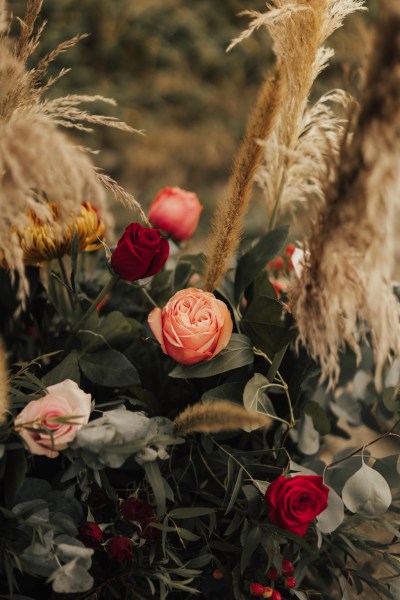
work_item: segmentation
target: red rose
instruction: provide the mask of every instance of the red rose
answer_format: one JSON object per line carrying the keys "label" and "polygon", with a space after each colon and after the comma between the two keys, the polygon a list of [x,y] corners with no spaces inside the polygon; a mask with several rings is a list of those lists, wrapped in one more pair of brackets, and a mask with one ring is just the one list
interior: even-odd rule
{"label": "red rose", "polygon": [[178,187],[166,187],[159,191],[151,204],[149,214],[149,219],[152,224],[169,233],[177,240],[185,240],[191,237],[195,231],[203,208],[195,194],[184,190]]}
{"label": "red rose", "polygon": [[94,549],[99,549],[101,545],[103,538],[103,533],[99,526],[95,522],[88,521],[79,527],[79,531],[78,538],[86,547]]}
{"label": "red rose", "polygon": [[124,233],[118,242],[118,244],[111,257],[111,264],[115,272],[123,279],[129,281],[133,281],[153,275],[161,270],[169,255],[169,242],[164,238],[162,238],[158,230],[144,227],[139,223],[132,223],[126,228]]}
{"label": "red rose", "polygon": [[269,485],[264,497],[264,503],[270,519],[272,523],[280,527],[303,537],[306,533],[309,525],[317,516],[327,508],[328,504],[327,500],[329,491],[328,487],[324,485],[322,477],[318,476],[297,476],[289,478],[280,476]]}
{"label": "red rose", "polygon": [[128,538],[124,536],[117,536],[112,539],[107,546],[107,552],[110,559],[118,563],[122,566],[126,566],[133,557],[133,546],[132,541]]}
{"label": "red rose", "polygon": [[155,536],[155,531],[150,524],[158,521],[155,514],[155,507],[142,500],[135,498],[128,498],[121,503],[121,511],[124,518],[129,521],[134,521],[139,523],[139,536],[147,539],[151,539]]}

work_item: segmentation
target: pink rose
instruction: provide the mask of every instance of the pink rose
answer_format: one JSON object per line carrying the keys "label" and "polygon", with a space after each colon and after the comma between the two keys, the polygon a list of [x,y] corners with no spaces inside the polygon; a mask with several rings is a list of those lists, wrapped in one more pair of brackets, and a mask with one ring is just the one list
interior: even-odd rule
{"label": "pink rose", "polygon": [[149,212],[149,220],[155,226],[171,234],[172,237],[178,240],[185,240],[191,237],[195,231],[203,208],[195,194],[177,187],[166,187],[158,192],[151,204]]}
{"label": "pink rose", "polygon": [[[80,389],[76,383],[68,379],[57,384],[47,387],[48,394],[40,399],[29,402],[15,420],[15,428],[32,454],[45,455],[51,458],[57,457],[60,450],[64,450],[74,438],[79,430],[88,423],[91,407],[91,396]],[[68,418],[68,422],[61,423],[57,420],[61,417]]]}
{"label": "pink rose", "polygon": [[189,365],[205,360],[210,360],[228,344],[232,333],[233,325],[230,313],[226,305],[212,294],[195,288],[187,288],[178,292],[171,298],[163,309],[156,308],[148,315],[148,323],[157,340],[160,344],[164,353],[168,355],[179,363]]}

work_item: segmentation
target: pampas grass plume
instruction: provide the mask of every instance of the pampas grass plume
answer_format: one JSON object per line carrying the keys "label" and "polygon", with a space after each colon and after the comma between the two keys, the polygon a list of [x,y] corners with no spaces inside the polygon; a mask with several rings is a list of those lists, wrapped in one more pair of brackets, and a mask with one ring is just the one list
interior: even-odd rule
{"label": "pampas grass plume", "polygon": [[8,394],[8,380],[7,367],[6,354],[4,346],[0,339],[0,423],[5,420],[6,415],[9,407]]}

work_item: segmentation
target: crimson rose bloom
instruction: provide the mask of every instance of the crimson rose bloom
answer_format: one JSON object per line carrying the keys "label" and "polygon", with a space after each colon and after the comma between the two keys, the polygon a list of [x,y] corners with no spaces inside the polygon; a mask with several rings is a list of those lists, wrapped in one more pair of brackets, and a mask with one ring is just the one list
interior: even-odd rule
{"label": "crimson rose bloom", "polygon": [[140,523],[139,533],[140,537],[147,539],[152,539],[156,532],[150,525],[151,523],[158,522],[155,513],[155,507],[140,499],[134,498],[128,498],[121,503],[121,511],[124,518],[129,521],[134,521]]}
{"label": "crimson rose bloom", "polygon": [[264,496],[264,502],[269,518],[273,524],[292,532],[299,536],[304,537],[307,531],[309,524],[322,512],[327,508],[328,504],[327,500],[329,491],[329,488],[324,484],[321,476],[301,476],[288,477],[280,476],[269,485]]}
{"label": "crimson rose bloom", "polygon": [[107,546],[107,552],[110,559],[118,563],[122,566],[126,566],[133,556],[133,546],[132,541],[128,538],[124,536],[116,536],[111,540]]}
{"label": "crimson rose bloom", "polygon": [[95,522],[87,521],[79,527],[79,533],[78,538],[86,547],[94,549],[99,549],[101,545],[103,538],[103,533],[99,526]]}
{"label": "crimson rose bloom", "polygon": [[148,277],[160,271],[167,259],[169,254],[169,242],[164,238],[162,238],[158,230],[144,227],[139,223],[132,223],[126,228],[124,233],[118,242],[118,244],[111,257],[111,264],[115,272],[123,279],[127,281],[135,281],[139,279]]}

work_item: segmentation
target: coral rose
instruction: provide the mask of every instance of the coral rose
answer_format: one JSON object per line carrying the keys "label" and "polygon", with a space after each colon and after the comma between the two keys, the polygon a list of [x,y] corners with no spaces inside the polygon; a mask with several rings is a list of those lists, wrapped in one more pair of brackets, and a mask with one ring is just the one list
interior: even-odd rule
{"label": "coral rose", "polygon": [[203,207],[200,203],[196,194],[182,189],[178,187],[166,187],[159,191],[150,205],[149,216],[150,222],[155,226],[171,234],[172,237],[181,241],[190,238],[196,230]]}
{"label": "coral rose", "polygon": [[299,536],[304,537],[307,531],[309,524],[322,512],[327,508],[329,488],[324,484],[321,476],[313,476],[303,475],[290,478],[280,476],[269,485],[264,496],[264,503],[270,519],[272,523]]}
{"label": "coral rose", "polygon": [[[91,409],[91,396],[80,389],[76,383],[68,379],[47,388],[48,394],[40,399],[29,402],[15,420],[15,428],[32,454],[43,455],[53,458],[57,457],[60,450],[64,450],[74,438],[79,430],[88,422]],[[59,421],[64,417],[64,422]]]}
{"label": "coral rose", "polygon": [[210,360],[228,344],[232,333],[233,325],[229,310],[226,305],[212,294],[195,288],[188,288],[179,291],[171,298],[163,309],[155,308],[148,316],[148,324],[164,352],[179,363],[189,365],[205,360]]}
{"label": "coral rose", "polygon": [[126,228],[124,233],[119,240],[116,248],[112,254],[111,259],[111,264],[116,274],[126,281],[135,281],[139,279],[149,277],[159,272],[167,260],[169,253],[169,244],[167,239],[163,238],[158,230],[144,227],[139,223],[132,223]]}

